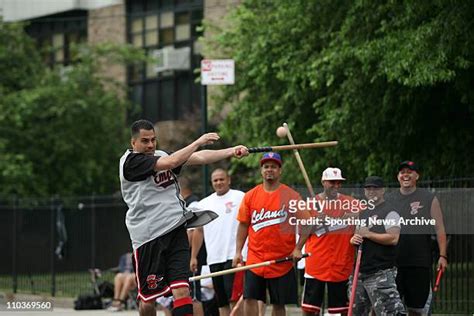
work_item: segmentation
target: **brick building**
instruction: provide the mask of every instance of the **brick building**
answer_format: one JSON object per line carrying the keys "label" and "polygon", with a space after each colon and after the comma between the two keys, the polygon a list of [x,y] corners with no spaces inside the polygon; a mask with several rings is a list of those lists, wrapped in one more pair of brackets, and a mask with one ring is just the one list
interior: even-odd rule
{"label": "brick building", "polygon": [[141,116],[161,125],[170,126],[179,126],[181,121],[187,121],[186,126],[194,126],[195,131],[199,127],[201,110],[200,106],[202,89],[196,79],[195,69],[199,67],[202,58],[200,46],[197,40],[201,34],[198,29],[204,19],[218,24],[229,9],[237,4],[238,0],[52,0],[46,1],[30,0],[2,0],[0,4],[4,22],[28,21],[27,32],[36,39],[39,46],[49,45],[54,49],[44,58],[46,62],[67,64],[71,56],[70,47],[72,43],[93,43],[108,42],[120,44],[127,43],[145,49],[148,54],[164,57],[163,62],[157,71],[156,65],[148,65],[127,69],[117,66],[107,68],[107,75],[127,84],[130,89],[129,98],[141,106]]}

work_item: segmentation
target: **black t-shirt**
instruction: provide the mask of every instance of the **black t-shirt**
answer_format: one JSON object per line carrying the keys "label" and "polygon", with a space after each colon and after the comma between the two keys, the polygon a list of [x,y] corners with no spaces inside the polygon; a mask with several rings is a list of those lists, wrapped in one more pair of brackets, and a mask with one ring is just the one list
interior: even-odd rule
{"label": "black t-shirt", "polygon": [[[391,268],[395,266],[397,254],[397,246],[386,245],[382,245],[369,239],[364,239],[361,261],[360,270],[361,273],[371,274],[377,272],[377,271]],[[369,224],[374,225],[369,228],[370,231],[381,234],[386,233],[386,229],[385,226],[392,226],[392,219],[389,215],[395,215],[396,211],[393,205],[387,202],[383,202],[372,209],[368,209],[361,213],[360,218],[365,220]],[[380,220],[385,220],[385,222],[381,221],[376,223],[373,221],[369,222],[369,218]],[[394,225],[398,225],[398,221],[395,221]]]}
{"label": "black t-shirt", "polygon": [[[433,227],[428,225],[420,225],[416,226],[410,225],[402,225],[399,243],[399,253],[397,259],[397,266],[404,267],[431,267],[432,262],[431,249],[431,234],[434,233]],[[395,207],[402,218],[407,219],[422,218],[427,219],[431,219],[431,207],[434,195],[426,190],[417,188],[413,193],[406,195],[401,194],[399,190],[389,195],[388,199]]]}

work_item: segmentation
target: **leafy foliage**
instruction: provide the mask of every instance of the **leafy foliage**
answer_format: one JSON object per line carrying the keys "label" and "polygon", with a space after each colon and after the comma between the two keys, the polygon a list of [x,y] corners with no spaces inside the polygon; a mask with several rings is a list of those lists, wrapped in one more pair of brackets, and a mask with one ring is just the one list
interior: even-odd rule
{"label": "leafy foliage", "polygon": [[[350,181],[359,181],[369,174],[380,174],[390,181],[395,180],[396,167],[401,160],[412,159],[420,163],[424,174],[433,178],[474,175],[474,167],[466,157],[472,157],[474,145],[473,95],[474,27],[473,23],[474,4],[466,1],[423,1],[401,2],[360,1],[246,0],[226,19],[232,27],[220,30],[219,34],[206,43],[209,58],[230,57],[236,60],[236,84],[225,88],[218,104],[232,103],[232,110],[221,128],[224,135],[235,142],[251,145],[275,144],[278,140],[275,135],[276,127],[287,121],[295,139],[299,143],[339,139],[339,147],[322,150],[309,150],[301,152],[311,178],[316,182],[324,168],[331,165],[340,167]],[[303,182],[293,158],[288,152],[286,182]],[[242,161],[249,167],[255,167],[257,158]]]}
{"label": "leafy foliage", "polygon": [[94,47],[77,47],[76,59],[68,66],[59,65],[51,68],[41,62],[40,52],[36,49],[33,41],[24,33],[22,25],[12,24],[4,24],[0,22],[0,69],[2,73],[0,80],[0,194],[16,194],[22,196],[47,196],[55,194],[68,195],[114,193],[118,188],[117,161],[127,143],[125,128],[125,112],[130,105],[118,92],[125,91],[123,86],[99,74],[105,58],[109,61],[126,62],[145,60],[143,53],[128,48],[105,45]]}

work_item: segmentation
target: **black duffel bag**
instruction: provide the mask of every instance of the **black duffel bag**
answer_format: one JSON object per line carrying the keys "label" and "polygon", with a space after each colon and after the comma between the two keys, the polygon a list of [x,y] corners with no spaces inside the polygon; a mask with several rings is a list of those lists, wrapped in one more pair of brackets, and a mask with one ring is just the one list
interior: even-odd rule
{"label": "black duffel bag", "polygon": [[84,295],[79,295],[78,299],[74,301],[74,309],[77,310],[88,310],[103,309],[103,305],[102,303],[101,296],[100,295],[92,294],[82,294]]}

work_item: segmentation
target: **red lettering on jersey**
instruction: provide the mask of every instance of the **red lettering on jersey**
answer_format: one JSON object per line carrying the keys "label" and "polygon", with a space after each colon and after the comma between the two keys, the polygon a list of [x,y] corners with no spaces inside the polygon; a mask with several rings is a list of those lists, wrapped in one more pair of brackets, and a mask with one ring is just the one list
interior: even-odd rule
{"label": "red lettering on jersey", "polygon": [[417,214],[419,209],[423,208],[423,205],[421,205],[421,202],[417,201],[416,202],[412,202],[410,205],[411,209],[410,214],[413,215]]}
{"label": "red lettering on jersey", "polygon": [[174,178],[172,173],[170,170],[166,170],[158,173],[154,176],[154,182],[159,186],[165,188],[174,183]]}

